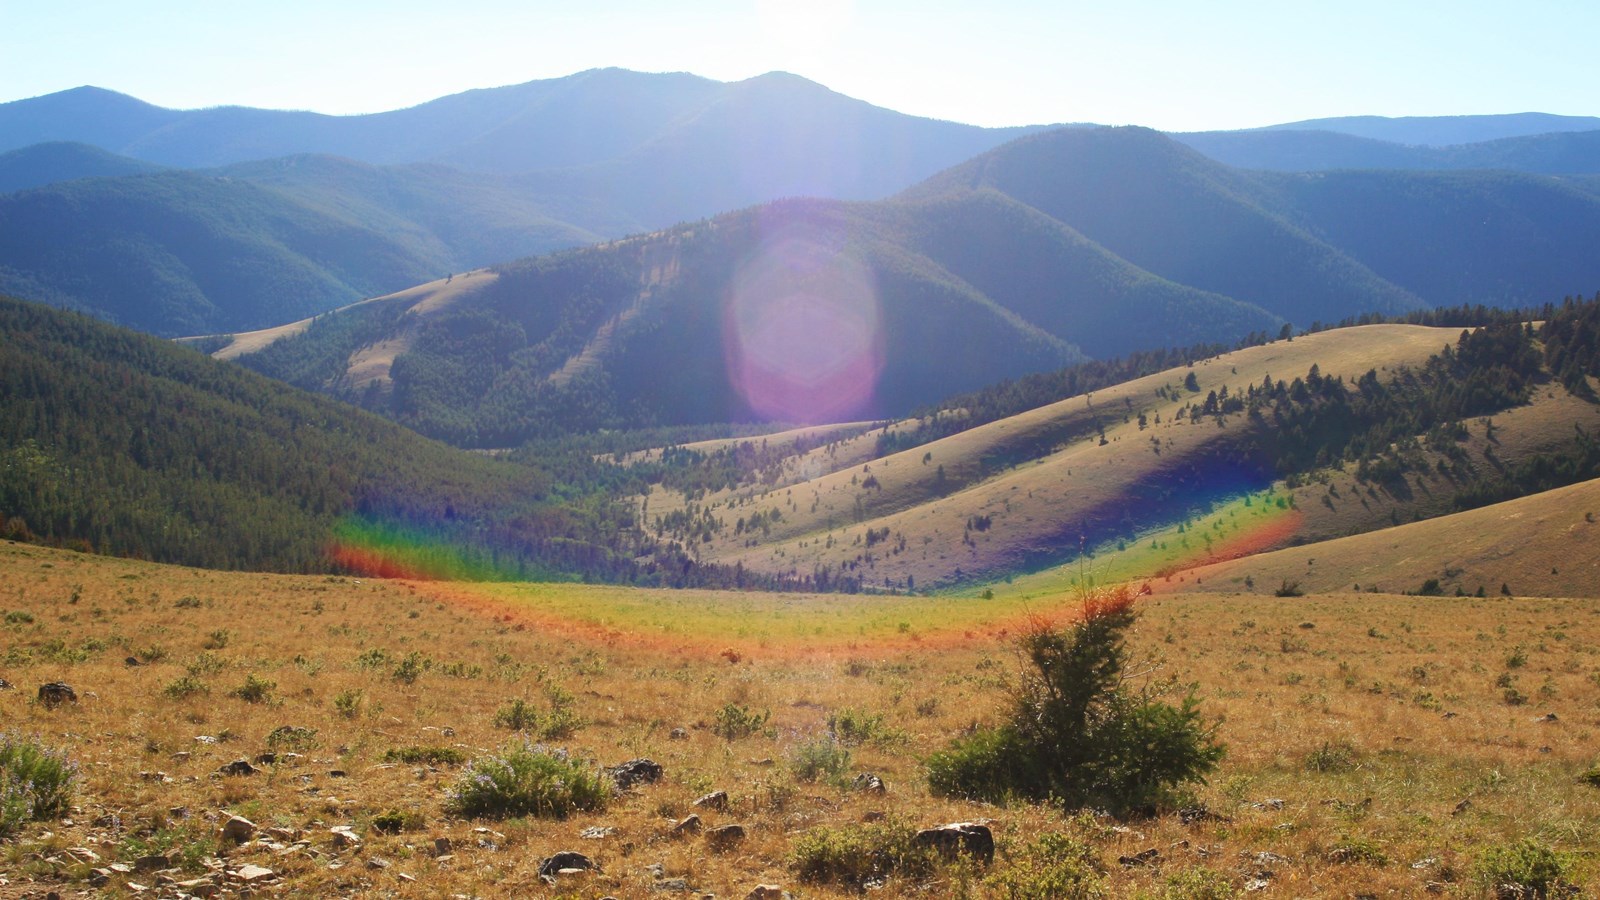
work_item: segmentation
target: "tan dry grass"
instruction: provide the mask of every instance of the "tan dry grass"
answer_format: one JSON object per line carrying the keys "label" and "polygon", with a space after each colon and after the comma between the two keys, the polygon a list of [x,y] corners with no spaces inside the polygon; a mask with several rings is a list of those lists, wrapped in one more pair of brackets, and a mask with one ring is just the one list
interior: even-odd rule
{"label": "tan dry grass", "polygon": [[[983,637],[933,653],[862,646],[854,656],[725,657],[652,651],[648,646],[531,628],[511,607],[461,607],[450,585],[205,572],[0,543],[0,610],[26,613],[3,626],[3,676],[19,688],[0,695],[5,727],[37,735],[83,762],[86,782],[72,823],[36,827],[0,853],[0,867],[14,879],[81,878],[86,866],[49,862],[63,847],[90,846],[107,861],[128,858],[155,837],[219,853],[214,829],[228,813],[303,831],[317,855],[252,846],[225,852],[280,872],[280,896],[651,896],[654,866],[718,896],[744,896],[756,882],[779,882],[805,896],[843,896],[847,891],[797,883],[786,861],[799,834],[882,811],[915,824],[990,818],[1001,841],[1000,871],[1021,843],[1044,831],[1068,831],[1089,842],[1115,896],[1159,896],[1162,874],[1200,865],[1226,874],[1239,888],[1261,868],[1273,871],[1268,896],[1420,895],[1426,882],[1462,877],[1484,847],[1527,835],[1580,854],[1579,874],[1592,880],[1600,791],[1577,782],[1600,751],[1600,612],[1590,600],[1428,599],[1342,594],[1287,600],[1245,595],[1178,595],[1151,600],[1135,636],[1136,651],[1161,659],[1160,674],[1195,683],[1231,754],[1198,799],[1226,819],[1183,825],[1172,815],[1126,824],[1067,818],[1046,807],[999,808],[928,796],[918,759],[974,723],[994,720],[1014,661],[1004,645]],[[454,772],[382,762],[387,749],[440,744],[476,753],[502,746],[509,736],[492,725],[494,710],[514,696],[542,706],[553,686],[571,692],[587,724],[565,745],[607,764],[646,755],[665,766],[665,780],[618,799],[609,810],[558,822],[480,823],[447,819],[441,803]],[[883,798],[793,779],[784,762],[797,745],[825,733],[829,716],[847,707],[884,716],[884,738],[853,749],[851,772],[876,771],[890,786]],[[317,745],[301,760],[246,779],[213,776],[219,764],[262,751],[268,732],[284,723],[317,729]],[[669,828],[699,794],[728,790],[728,812],[701,812],[707,823],[742,822],[752,836],[734,852],[714,853],[701,838],[671,838]],[[589,852],[605,872],[546,888],[533,873],[541,858],[562,848]],[[771,712],[770,732],[729,742],[709,728],[726,703]],[[877,897],[953,895],[964,878],[979,897],[992,893],[975,874],[949,868],[931,886],[890,879]],[[208,696],[174,700],[162,692],[207,652],[217,661]],[[30,701],[36,684],[60,677],[80,690],[79,704],[50,712]],[[389,836],[372,830],[372,817],[392,808],[416,813],[422,830]],[[227,695],[251,674],[276,682],[271,704],[251,704]],[[394,663],[414,651],[435,663],[412,685],[392,678]],[[326,828],[349,823],[366,838],[360,853],[334,850]],[[1351,845],[1379,849],[1387,862],[1337,862],[1332,850]],[[1349,764],[1340,771],[1308,771],[1306,758],[1328,746]],[[1159,848],[1161,870],[1122,868],[1118,856]],[[356,719],[338,716],[333,699],[350,690],[365,698]],[[439,863],[427,849],[438,835],[455,842],[453,858]],[[578,832],[596,824],[618,829],[604,840],[584,840]],[[130,668],[122,658],[155,650],[165,658]],[[1502,676],[1528,699],[1507,705]],[[223,648],[205,650],[219,628],[231,633]],[[374,649],[389,654],[385,665],[362,667]],[[1278,853],[1287,861],[1259,863],[1260,852]],[[384,870],[364,866],[376,856],[393,863]]]}

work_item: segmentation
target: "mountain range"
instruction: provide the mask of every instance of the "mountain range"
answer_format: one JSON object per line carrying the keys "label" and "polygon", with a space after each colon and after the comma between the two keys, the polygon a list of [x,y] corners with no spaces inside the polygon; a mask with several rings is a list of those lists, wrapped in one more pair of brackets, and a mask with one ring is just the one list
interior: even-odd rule
{"label": "mountain range", "polygon": [[[0,106],[0,289],[167,335],[243,331],[277,325],[454,272],[659,229],[780,198],[882,199],[1038,128],[987,129],[910,117],[844,97],[796,76],[776,73],[728,84],[684,74],[655,75],[608,69],[446,97],[405,110],[358,116],[250,109],[167,110],[103,89],[86,87]],[[1600,133],[1584,118],[1522,114],[1506,116],[1311,120],[1252,131],[1175,135],[1178,140],[1237,167],[1274,170],[1491,168],[1559,174],[1571,191],[1594,192],[1595,180],[1570,174],[1600,171]],[[1381,308],[1461,300],[1403,280]],[[1301,323],[1332,314],[1319,306],[1287,316]],[[1414,194],[1440,190],[1400,180],[1398,190]],[[1251,302],[1214,283],[1190,285]],[[1248,201],[1281,216],[1282,208],[1253,196]],[[1557,278],[1560,293],[1589,287]],[[1544,289],[1527,293],[1540,302],[1553,295]],[[1536,251],[1527,268],[1545,268]],[[1124,177],[1146,177],[1127,165]]]}

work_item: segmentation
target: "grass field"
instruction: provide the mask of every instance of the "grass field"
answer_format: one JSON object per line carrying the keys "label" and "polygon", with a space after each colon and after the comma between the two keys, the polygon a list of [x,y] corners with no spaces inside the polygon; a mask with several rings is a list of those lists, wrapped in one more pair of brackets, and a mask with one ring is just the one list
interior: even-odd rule
{"label": "grass field", "polygon": [[[0,897],[87,890],[92,869],[167,852],[172,871],[112,873],[104,896],[177,896],[175,883],[252,863],[272,872],[254,891],[282,896],[676,896],[743,897],[762,882],[808,897],[851,896],[849,886],[801,881],[796,858],[816,835],[880,818],[877,828],[988,820],[1000,847],[993,864],[946,863],[914,878],[890,874],[874,896],[1046,896],[1014,889],[1047,884],[1038,837],[1059,832],[1086,846],[1085,883],[1115,897],[1492,895],[1480,871],[1494,848],[1525,838],[1564,856],[1571,880],[1594,885],[1600,790],[1585,781],[1600,752],[1600,606],[1582,599],[1411,597],[1333,592],[1286,599],[1255,593],[1160,593],[1144,600],[1133,648],[1159,678],[1193,684],[1229,755],[1192,800],[1214,815],[1186,825],[1174,812],[1122,822],[1032,805],[991,806],[931,796],[921,761],[974,724],[996,720],[1018,663],[1007,639],[1029,614],[1071,615],[1072,595],[1045,583],[998,585],[993,598],[703,594],[570,585],[509,586],[217,573],[0,543],[0,676],[16,687],[0,693],[3,729],[63,750],[80,766],[81,784],[68,819],[31,824],[0,848]],[[523,700],[528,734],[605,766],[644,756],[662,764],[664,777],[565,819],[465,819],[446,814],[446,799],[467,761],[519,740],[495,720]],[[540,881],[538,864],[561,849],[587,853],[601,871]],[[672,827],[693,812],[710,828],[737,822],[746,838],[729,846]],[[230,814],[278,831],[235,848],[217,837]],[[33,699],[38,685],[57,679],[73,685],[80,700],[50,710]],[[217,775],[219,766],[271,750],[280,758],[251,776]],[[886,794],[855,791],[848,780],[869,771],[884,780]],[[359,848],[337,848],[331,828],[347,824],[361,840]],[[723,811],[691,805],[715,789],[729,794]],[[820,746],[835,773],[808,780]],[[1118,859],[1155,849],[1154,864],[1125,866]]]}

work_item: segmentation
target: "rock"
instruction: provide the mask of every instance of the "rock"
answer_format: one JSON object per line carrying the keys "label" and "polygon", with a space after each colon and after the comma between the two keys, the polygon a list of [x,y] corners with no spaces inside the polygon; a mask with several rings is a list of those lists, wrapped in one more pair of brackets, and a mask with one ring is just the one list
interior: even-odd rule
{"label": "rock", "polygon": [[553,877],[567,870],[585,871],[597,868],[591,859],[584,854],[573,851],[560,851],[542,861],[537,872],[542,877]]}
{"label": "rock", "polygon": [[746,832],[743,826],[738,824],[727,824],[710,830],[706,835],[707,845],[714,850],[725,850],[742,843],[746,837]]}
{"label": "rock", "polygon": [[1452,816],[1460,815],[1470,809],[1473,804],[1469,797],[1456,804],[1451,813]]}
{"label": "rock", "polygon": [[1268,851],[1262,851],[1253,857],[1255,864],[1262,867],[1289,864],[1291,861],[1288,857]]}
{"label": "rock", "polygon": [[133,871],[139,873],[148,873],[170,868],[173,863],[168,856],[161,854],[152,854],[137,858],[133,864]]}
{"label": "rock", "polygon": [[329,777],[334,778],[343,778],[348,777],[348,773],[344,770],[340,769],[333,769],[328,772]]}
{"label": "rock", "polygon": [[980,860],[986,864],[992,862],[995,848],[992,832],[988,826],[980,823],[952,823],[921,830],[913,837],[914,846],[933,848],[946,857],[952,857],[959,853],[964,853]]}
{"label": "rock", "polygon": [[96,868],[90,871],[88,882],[92,887],[103,887],[107,885],[112,875],[112,870],[105,868]]}
{"label": "rock", "polygon": [[258,765],[271,765],[276,763],[278,758],[275,752],[268,751],[260,754],[254,759],[254,763]]}
{"label": "rock", "polygon": [[620,790],[628,790],[640,783],[654,783],[662,777],[663,771],[660,765],[648,759],[634,759],[608,769],[607,773]]}
{"label": "rock", "polygon": [[218,773],[227,776],[247,776],[255,774],[260,771],[246,759],[241,758],[219,767]]}
{"label": "rock", "polygon": [[1252,893],[1267,890],[1270,886],[1270,882],[1264,879],[1257,878],[1246,881],[1244,885],[1244,891]]}
{"label": "rock", "polygon": [[9,682],[4,679],[0,679],[0,690],[12,690],[13,686]]}
{"label": "rock", "polygon": [[1265,810],[1278,811],[1283,809],[1285,805],[1285,801],[1281,799],[1272,798],[1251,804],[1252,808],[1259,810]]}
{"label": "rock", "polygon": [[592,826],[584,829],[580,833],[580,838],[591,840],[597,840],[606,838],[616,834],[617,828],[610,826]]}
{"label": "rock", "polygon": [[228,819],[221,828],[221,836],[224,841],[231,842],[236,844],[245,842],[255,835],[256,825],[252,822],[240,816],[235,815]]}
{"label": "rock", "polygon": [[1558,716],[1552,712],[1534,719],[1533,721],[1537,723],[1551,723],[1559,721]]}
{"label": "rock", "polygon": [[1128,868],[1149,866],[1159,862],[1161,854],[1157,848],[1150,848],[1132,855],[1119,857],[1119,864]]}
{"label": "rock", "polygon": [[252,884],[271,880],[277,877],[274,871],[263,867],[251,864],[247,864],[231,872],[233,878],[246,884]]}
{"label": "rock", "polygon": [[138,658],[133,656],[130,656],[125,659],[125,666],[130,667],[137,667],[143,665]]}
{"label": "rock", "polygon": [[65,702],[76,703],[78,698],[73,688],[64,682],[58,682],[45,683],[39,687],[37,698],[38,702],[47,708],[54,708]]}
{"label": "rock", "polygon": [[693,807],[722,811],[727,808],[729,798],[725,791],[718,790],[703,796],[694,801]]}
{"label": "rock", "polygon": [[434,857],[443,857],[451,854],[453,847],[450,837],[441,836],[437,837],[433,840],[434,852]]}
{"label": "rock", "polygon": [[886,787],[880,777],[872,773],[861,773],[851,782],[855,790],[868,793],[881,794],[886,793]]}
{"label": "rock", "polygon": [[678,822],[671,828],[671,833],[676,836],[698,833],[702,827],[702,821],[698,815],[692,814]]}
{"label": "rock", "polygon": [[1199,822],[1212,821],[1223,823],[1231,822],[1230,818],[1213,812],[1203,806],[1184,807],[1178,811],[1178,816],[1181,823],[1187,825]]}
{"label": "rock", "polygon": [[652,886],[652,890],[664,892],[690,892],[692,889],[687,880],[683,878],[675,878],[658,881]]}
{"label": "rock", "polygon": [[776,885],[761,884],[754,887],[746,896],[745,900],[790,900],[791,895],[780,887]]}
{"label": "rock", "polygon": [[366,861],[366,867],[371,870],[383,870],[389,868],[391,864],[387,859],[380,857],[372,857]]}
{"label": "rock", "polygon": [[674,727],[669,734],[669,739],[674,740],[687,740],[689,736],[687,730],[681,727]]}
{"label": "rock", "polygon": [[359,849],[362,842],[360,837],[348,825],[342,825],[329,828],[333,845],[336,849]]}
{"label": "rock", "polygon": [[268,828],[266,833],[273,839],[281,842],[290,843],[296,842],[301,838],[298,829],[280,827]]}

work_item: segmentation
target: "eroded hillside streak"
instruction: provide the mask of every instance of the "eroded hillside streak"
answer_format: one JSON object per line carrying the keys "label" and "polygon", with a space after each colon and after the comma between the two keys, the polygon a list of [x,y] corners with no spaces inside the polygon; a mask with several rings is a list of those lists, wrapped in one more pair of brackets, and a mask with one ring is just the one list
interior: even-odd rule
{"label": "eroded hillside streak", "polygon": [[387,390],[392,384],[392,367],[395,360],[412,349],[423,327],[429,319],[448,309],[467,294],[481,291],[494,283],[500,275],[492,270],[476,270],[408,289],[370,302],[415,299],[402,318],[397,331],[391,336],[352,352],[345,370],[332,387],[347,396],[356,395],[375,384]]}
{"label": "eroded hillside streak", "polygon": [[679,236],[657,239],[645,238],[640,247],[640,289],[628,306],[602,323],[581,349],[565,361],[561,367],[548,376],[547,382],[554,387],[564,387],[576,377],[594,370],[600,365],[609,351],[617,331],[646,308],[658,289],[676,279],[680,271]]}

